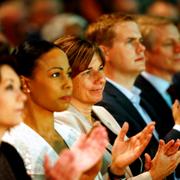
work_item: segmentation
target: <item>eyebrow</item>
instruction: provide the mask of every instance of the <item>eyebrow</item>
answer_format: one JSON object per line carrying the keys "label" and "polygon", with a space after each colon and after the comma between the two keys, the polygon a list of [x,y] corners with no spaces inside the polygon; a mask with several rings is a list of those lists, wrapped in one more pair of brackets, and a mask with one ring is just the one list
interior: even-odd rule
{"label": "eyebrow", "polygon": [[62,71],[63,70],[65,70],[61,67],[53,67],[47,70],[49,71],[54,69],[58,69]]}
{"label": "eyebrow", "polygon": [[[57,69],[63,71],[65,69],[61,67],[53,67],[48,70],[49,71],[55,69]],[[71,71],[71,68],[69,66],[68,71]]]}
{"label": "eyebrow", "polygon": [[[84,70],[89,70],[94,68],[92,67],[88,67],[88,68]],[[103,66],[103,63],[99,65],[99,67]]]}

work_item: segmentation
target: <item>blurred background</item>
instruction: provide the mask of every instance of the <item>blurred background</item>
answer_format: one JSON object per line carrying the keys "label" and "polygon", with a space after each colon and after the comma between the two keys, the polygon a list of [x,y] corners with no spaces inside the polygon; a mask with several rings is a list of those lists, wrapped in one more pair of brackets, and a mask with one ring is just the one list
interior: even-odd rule
{"label": "blurred background", "polygon": [[88,24],[94,21],[101,15],[105,13],[116,12],[138,13],[143,14],[153,14],[161,16],[166,16],[174,20],[179,28],[180,17],[179,19],[180,9],[180,0],[0,0],[0,51],[6,51],[7,45],[14,47],[18,45],[26,38],[30,36],[36,38],[41,37],[47,40],[52,41],[64,34],[71,34],[83,36],[83,33],[86,28]]}

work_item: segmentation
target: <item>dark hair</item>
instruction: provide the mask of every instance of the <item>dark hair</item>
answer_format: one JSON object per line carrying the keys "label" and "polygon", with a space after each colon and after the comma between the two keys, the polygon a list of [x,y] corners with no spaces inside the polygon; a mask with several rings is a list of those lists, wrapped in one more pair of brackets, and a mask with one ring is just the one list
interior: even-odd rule
{"label": "dark hair", "polygon": [[15,59],[15,57],[10,55],[3,55],[5,56],[0,56],[0,82],[1,80],[1,67],[5,65],[6,65],[10,66],[17,74],[17,65]]}
{"label": "dark hair", "polygon": [[73,78],[81,72],[87,69],[92,59],[94,54],[97,53],[100,57],[104,66],[105,62],[105,59],[103,54],[100,48],[95,44],[87,40],[72,36],[65,36],[56,40],[55,43],[57,45],[65,52],[68,58],[72,71],[72,78]]}
{"label": "dark hair", "polygon": [[13,54],[15,55],[18,67],[18,74],[23,75],[29,77],[31,77],[38,60],[41,56],[48,52],[52,49],[55,48],[59,48],[55,45],[47,41],[39,39],[29,39],[20,44],[19,47],[14,50]]}

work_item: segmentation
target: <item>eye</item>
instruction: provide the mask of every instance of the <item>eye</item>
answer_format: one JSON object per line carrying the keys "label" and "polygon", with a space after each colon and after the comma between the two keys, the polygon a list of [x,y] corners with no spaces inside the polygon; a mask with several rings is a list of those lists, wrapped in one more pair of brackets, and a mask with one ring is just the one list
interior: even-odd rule
{"label": "eye", "polygon": [[102,66],[104,65],[100,66],[99,71],[103,71],[104,70],[104,66]]}
{"label": "eye", "polygon": [[51,77],[54,78],[61,76],[60,75],[60,73],[58,72],[51,74]]}
{"label": "eye", "polygon": [[144,39],[142,38],[140,38],[139,42],[142,44],[144,44]]}
{"label": "eye", "polygon": [[133,38],[128,38],[127,41],[127,43],[132,43],[133,42]]}
{"label": "eye", "polygon": [[82,75],[88,75],[92,72],[90,70],[86,70],[82,72]]}

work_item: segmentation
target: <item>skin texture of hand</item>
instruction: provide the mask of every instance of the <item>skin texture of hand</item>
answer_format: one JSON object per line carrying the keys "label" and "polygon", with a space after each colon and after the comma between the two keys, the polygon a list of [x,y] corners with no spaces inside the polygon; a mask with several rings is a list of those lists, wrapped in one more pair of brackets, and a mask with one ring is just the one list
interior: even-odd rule
{"label": "skin texture of hand", "polygon": [[124,168],[130,164],[138,158],[142,153],[146,147],[150,140],[152,136],[152,131],[153,133],[155,123],[153,122],[149,124],[139,133],[132,137],[127,140],[124,140],[126,134],[127,134],[129,127],[128,123],[126,122],[125,122],[122,127],[117,138],[116,139],[112,149],[112,157],[111,172],[113,172],[115,174],[120,175],[124,174]]}
{"label": "skin texture of hand", "polygon": [[105,128],[99,124],[96,124],[92,129],[90,133],[81,136],[79,140],[72,146],[71,150],[66,150],[61,154],[60,155],[58,160],[54,166],[52,168],[49,164],[49,160],[46,156],[45,161],[44,168],[45,166],[45,172],[47,176],[51,180],[62,180],[62,175],[63,173],[63,178],[67,180],[75,179],[76,180],[75,177],[82,180],[84,179],[88,180],[92,179],[96,176],[99,171],[101,167],[101,161],[106,147],[108,143],[108,136]]}
{"label": "skin texture of hand", "polygon": [[168,143],[166,145],[165,142],[162,140],[160,140],[158,150],[154,158],[151,163],[151,167],[149,171],[151,175],[153,180],[161,180],[165,178],[167,176],[173,172],[179,163],[180,161],[180,151],[178,151],[172,155],[169,155],[171,156],[166,155],[169,150],[170,146]]}
{"label": "skin texture of hand", "polygon": [[175,100],[175,101],[172,107],[172,112],[175,124],[176,124],[180,125],[180,104],[178,100]]}
{"label": "skin texture of hand", "polygon": [[74,155],[70,150],[64,150],[61,154],[58,160],[54,166],[52,168],[49,161],[49,159],[46,155],[45,157],[44,166],[46,177],[47,180],[73,180],[73,179],[77,180],[79,179],[81,175],[78,170],[75,164],[75,160]]}
{"label": "skin texture of hand", "polygon": [[[180,141],[178,138],[176,141],[172,140],[167,143],[166,145],[165,152],[164,150],[165,155],[169,156],[173,155],[177,153],[180,146]],[[147,171],[151,169],[152,161],[150,155],[146,153],[145,156],[145,170]]]}

